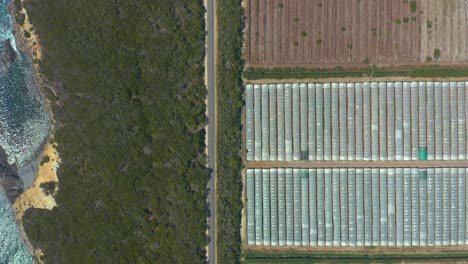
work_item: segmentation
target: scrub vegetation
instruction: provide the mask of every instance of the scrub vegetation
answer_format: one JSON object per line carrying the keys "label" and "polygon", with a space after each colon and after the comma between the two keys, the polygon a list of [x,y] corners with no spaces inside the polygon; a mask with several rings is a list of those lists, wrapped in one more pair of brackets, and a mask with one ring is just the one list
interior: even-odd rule
{"label": "scrub vegetation", "polygon": [[217,2],[218,32],[217,93],[218,99],[217,150],[217,224],[217,263],[238,263],[241,251],[240,227],[242,203],[241,199],[242,179],[241,174],[242,162],[240,157],[241,153],[241,130],[242,88],[241,72],[243,67],[241,56],[242,52],[242,15],[241,0],[225,0]]}
{"label": "scrub vegetation", "polygon": [[[56,198],[58,206],[51,211],[34,209],[27,211],[23,219],[25,230],[33,245],[42,249],[46,263],[204,263],[206,239],[206,187],[208,176],[204,151],[204,126],[206,122],[204,99],[206,94],[203,78],[204,46],[204,9],[201,1],[165,0],[161,1],[29,0],[26,5],[31,20],[40,38],[44,53],[40,63],[41,71],[56,89],[58,101],[51,104],[57,124],[55,137],[62,160],[58,173],[60,181]],[[227,221],[238,221],[225,215]],[[221,179],[229,177],[226,173]]]}
{"label": "scrub vegetation", "polygon": [[45,182],[40,184],[41,189],[42,188],[45,195],[53,195],[55,198],[56,182],[51,181],[49,182]]}
{"label": "scrub vegetation", "polygon": [[417,4],[415,0],[413,0],[408,4],[410,4],[410,8],[412,13],[416,13],[417,9]]}

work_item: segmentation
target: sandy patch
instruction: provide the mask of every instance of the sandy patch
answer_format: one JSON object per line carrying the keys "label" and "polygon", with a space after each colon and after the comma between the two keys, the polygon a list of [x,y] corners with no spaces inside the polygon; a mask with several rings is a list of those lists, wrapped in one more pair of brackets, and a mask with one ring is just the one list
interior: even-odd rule
{"label": "sandy patch", "polygon": [[[37,175],[32,185],[23,193],[19,196],[14,205],[15,212],[18,218],[21,219],[27,209],[32,208],[48,209],[50,210],[57,206],[54,196],[58,190],[58,178],[56,172],[61,161],[58,153],[56,149],[57,143],[52,144],[48,143],[38,161],[37,168]],[[55,189],[53,193],[47,193],[41,185],[42,183],[46,183],[48,182],[55,182]],[[50,160],[41,164],[45,157],[49,157]]]}
{"label": "sandy patch", "polygon": [[[56,149],[57,143],[52,144],[48,143],[41,154],[36,160],[28,164],[28,166],[33,166],[37,169],[37,174],[31,186],[17,198],[13,206],[21,234],[31,252],[37,258],[35,258],[38,263],[43,263],[39,258],[44,254],[40,248],[33,248],[24,230],[22,218],[26,210],[30,208],[36,208],[52,210],[57,205],[54,197],[58,190],[58,178],[56,173],[61,160]],[[47,194],[40,185],[47,182],[55,182],[55,189],[53,193]],[[49,156],[49,161],[44,163],[41,166],[41,162],[45,156]]]}
{"label": "sandy patch", "polygon": [[[15,37],[19,45],[21,46],[25,44],[28,47],[19,47],[25,52],[34,60],[42,60],[42,52],[40,42],[37,34],[33,31],[33,26],[30,22],[28,15],[24,8],[16,12],[23,14],[25,18],[22,26],[15,22],[15,30],[17,34]],[[38,64],[34,63],[35,70],[38,70]],[[23,6],[25,1],[22,0]],[[21,37],[17,35],[21,33]],[[30,37],[26,37],[27,34]]]}

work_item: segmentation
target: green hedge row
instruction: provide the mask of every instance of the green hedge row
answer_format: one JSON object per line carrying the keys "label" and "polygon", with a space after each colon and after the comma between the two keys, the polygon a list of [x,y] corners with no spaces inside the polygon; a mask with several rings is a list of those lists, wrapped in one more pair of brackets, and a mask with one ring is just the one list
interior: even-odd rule
{"label": "green hedge row", "polygon": [[249,80],[270,79],[305,79],[309,78],[314,79],[337,78],[354,77],[406,77],[420,78],[423,77],[444,78],[463,77],[468,76],[468,68],[456,69],[451,69],[438,66],[429,66],[423,69],[404,69],[399,70],[389,69],[373,66],[368,68],[353,70],[347,70],[340,67],[330,68],[325,69],[321,68],[310,69],[306,68],[262,68],[248,68],[244,71],[243,76],[244,78]]}
{"label": "green hedge row", "polygon": [[217,92],[218,98],[217,155],[217,193],[218,197],[217,204],[217,249],[218,263],[234,263],[239,262],[241,250],[240,229],[242,204],[241,199],[242,180],[241,175],[242,162],[240,157],[241,143],[242,82],[241,78],[242,66],[241,51],[242,45],[242,9],[240,0],[225,0],[217,2],[218,30]]}

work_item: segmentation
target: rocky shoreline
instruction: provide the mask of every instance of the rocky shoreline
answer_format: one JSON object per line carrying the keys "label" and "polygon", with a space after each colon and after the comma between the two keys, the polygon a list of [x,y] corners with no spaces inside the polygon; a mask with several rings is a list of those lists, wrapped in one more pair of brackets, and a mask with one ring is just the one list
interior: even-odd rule
{"label": "rocky shoreline", "polygon": [[7,160],[7,156],[4,150],[0,146],[0,185],[3,189],[7,197],[11,204],[13,204],[21,193],[23,193],[23,180],[19,177],[18,172],[16,165],[10,165]]}
{"label": "rocky shoreline", "polygon": [[[33,31],[25,10],[23,7],[23,0],[19,6],[11,2],[8,9],[13,21],[13,33],[17,49],[29,59],[33,68],[33,84],[43,101],[46,110],[50,117],[51,125],[48,138],[44,143],[40,150],[30,162],[34,162],[38,164],[40,159],[45,155],[45,151],[48,147],[53,138],[55,124],[51,108],[44,91],[45,81],[39,70],[39,62],[42,57],[41,49],[37,35]],[[40,257],[42,254],[40,248],[34,248],[30,242],[23,228],[22,218],[24,211],[31,207],[36,208],[44,208],[34,203],[36,198],[43,194],[42,189],[34,184],[24,191],[24,183],[17,166],[8,164],[6,154],[0,145],[0,189],[2,187],[10,202],[16,218],[16,223],[27,248],[28,248],[36,263],[42,263]],[[34,182],[42,178],[37,170],[34,176]],[[4,54],[5,58],[9,60],[10,56]],[[55,93],[51,88],[50,93]],[[58,178],[53,181],[58,183]],[[54,169],[54,175],[56,179],[56,174]],[[13,54],[17,55],[14,49]],[[44,168],[49,168],[49,166],[44,166]],[[29,206],[24,206],[26,202]],[[28,39],[25,35],[29,35]],[[54,199],[53,204],[56,205]]]}
{"label": "rocky shoreline", "polygon": [[8,39],[8,40],[3,43],[3,51],[0,57],[0,72],[6,72],[15,59],[17,55],[14,49],[11,44],[11,40]]}
{"label": "rocky shoreline", "polygon": [[[12,165],[8,163],[8,158],[3,148],[0,145],[0,186],[2,188],[11,204],[14,204],[19,195],[24,192],[24,185],[22,180],[18,173],[18,169],[16,165]],[[0,56],[0,73],[6,72],[17,56],[11,44],[11,40],[8,40],[3,43],[3,50]]]}

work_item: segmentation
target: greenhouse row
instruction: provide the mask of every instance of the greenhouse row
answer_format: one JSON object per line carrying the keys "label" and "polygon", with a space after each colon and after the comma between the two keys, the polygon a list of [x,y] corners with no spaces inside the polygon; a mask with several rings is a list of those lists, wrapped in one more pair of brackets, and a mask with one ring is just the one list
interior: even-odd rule
{"label": "greenhouse row", "polygon": [[302,160],[467,160],[467,145],[466,140],[468,103],[468,82],[366,82],[364,83],[341,83],[247,84],[246,89],[246,117],[245,121],[247,160],[253,161]]}
{"label": "greenhouse row", "polygon": [[327,169],[305,169],[275,168],[273,169],[246,169],[246,240],[248,245],[299,246],[424,246],[463,245],[468,244],[468,226],[467,215],[468,197],[467,168],[436,168],[429,169],[401,168],[361,169],[357,168]]}

